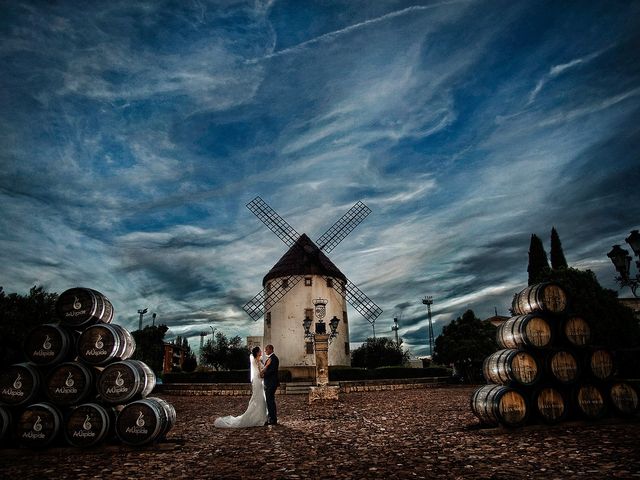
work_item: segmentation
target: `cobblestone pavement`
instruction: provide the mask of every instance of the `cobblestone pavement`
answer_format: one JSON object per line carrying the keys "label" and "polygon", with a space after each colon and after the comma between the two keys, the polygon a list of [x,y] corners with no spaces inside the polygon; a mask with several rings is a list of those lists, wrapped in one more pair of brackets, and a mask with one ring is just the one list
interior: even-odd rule
{"label": "cobblestone pavement", "polygon": [[113,444],[86,450],[58,447],[37,452],[21,449],[0,449],[0,479],[181,478],[293,479],[298,478],[470,479],[563,478],[640,478],[640,423],[638,419],[622,421],[613,419],[593,423],[569,422],[550,427],[534,425],[515,430],[480,428],[468,405],[474,387],[438,387],[424,389],[341,394],[339,402],[309,405],[305,395],[282,395],[277,397],[281,425],[237,430],[221,430],[212,427],[213,419],[218,415],[242,413],[248,400],[247,396],[164,396],[177,409],[178,421],[165,442],[153,447],[133,448]]}

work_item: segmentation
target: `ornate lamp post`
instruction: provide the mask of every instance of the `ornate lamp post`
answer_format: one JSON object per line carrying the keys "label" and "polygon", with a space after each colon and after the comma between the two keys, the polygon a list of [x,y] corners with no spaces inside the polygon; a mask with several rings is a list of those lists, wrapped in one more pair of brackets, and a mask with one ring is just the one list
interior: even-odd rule
{"label": "ornate lamp post", "polygon": [[326,314],[326,308],[327,300],[319,298],[312,301],[315,307],[314,312],[318,320],[315,324],[315,332],[311,331],[313,320],[306,315],[302,323],[304,330],[305,340],[311,340],[314,345],[316,370],[316,383],[317,387],[313,387],[310,391],[310,402],[320,399],[337,398],[337,390],[332,387],[328,387],[328,372],[329,368],[328,353],[329,342],[338,335],[338,327],[340,320],[335,316],[332,317],[328,324],[331,333],[327,333],[327,325],[323,320]]}
{"label": "ornate lamp post", "polygon": [[[620,247],[620,245],[614,245],[611,250],[607,255],[611,260],[618,274],[616,279],[622,287],[626,286],[630,288],[634,297],[638,298],[637,290],[640,285],[640,260],[636,260],[636,267],[637,271],[636,276],[632,278],[630,270],[632,258],[628,251]],[[636,257],[640,258],[640,234],[638,230],[632,230],[630,234],[625,240],[632,249]]]}

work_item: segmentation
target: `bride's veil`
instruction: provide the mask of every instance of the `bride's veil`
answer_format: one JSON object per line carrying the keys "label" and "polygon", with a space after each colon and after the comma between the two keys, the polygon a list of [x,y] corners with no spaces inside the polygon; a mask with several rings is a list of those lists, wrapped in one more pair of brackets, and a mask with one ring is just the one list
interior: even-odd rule
{"label": "bride's veil", "polygon": [[259,374],[258,369],[256,364],[256,360],[252,354],[249,355],[250,371],[250,381],[253,382],[255,378],[258,378]]}

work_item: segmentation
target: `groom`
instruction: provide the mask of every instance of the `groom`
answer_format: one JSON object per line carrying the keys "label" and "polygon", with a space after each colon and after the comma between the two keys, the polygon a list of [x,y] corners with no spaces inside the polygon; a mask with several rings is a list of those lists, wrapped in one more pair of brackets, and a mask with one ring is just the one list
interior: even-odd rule
{"label": "groom", "polygon": [[274,346],[270,344],[265,347],[265,352],[267,355],[267,359],[265,363],[265,367],[261,375],[263,377],[267,409],[268,419],[265,425],[277,425],[277,408],[275,400],[275,393],[279,384],[278,375],[279,359],[274,353]]}

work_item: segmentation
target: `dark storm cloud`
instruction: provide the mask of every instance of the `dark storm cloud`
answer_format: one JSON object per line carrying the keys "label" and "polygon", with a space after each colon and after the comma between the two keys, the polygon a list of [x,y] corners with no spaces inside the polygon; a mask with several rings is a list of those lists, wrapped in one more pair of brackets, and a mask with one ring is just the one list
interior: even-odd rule
{"label": "dark storm cloud", "polygon": [[[357,201],[362,199],[373,212],[330,256],[337,266],[384,310],[375,332],[390,336],[394,316],[399,316],[400,334],[413,355],[427,353],[425,294],[433,296],[432,314],[435,333],[470,307],[480,318],[506,312],[513,294],[526,285],[527,249],[533,232],[548,246],[551,226],[558,228],[569,264],[592,269],[607,286],[614,287],[606,252],[638,225],[640,76],[638,4],[460,1],[414,2],[330,2],[302,7],[294,2],[111,2],[103,4],[16,2],[4,5],[0,29],[0,258],[4,267],[0,279],[6,291],[25,291],[36,283],[58,292],[83,284],[108,294],[125,326],[137,327],[137,308],[146,307],[170,327],[169,336],[186,335],[194,342],[211,324],[231,336],[261,335],[261,327],[246,315],[241,307],[260,290],[262,277],[287,249],[244,206],[258,194],[299,231],[316,238]],[[373,332],[369,322],[350,309],[350,333],[354,346]]]}

